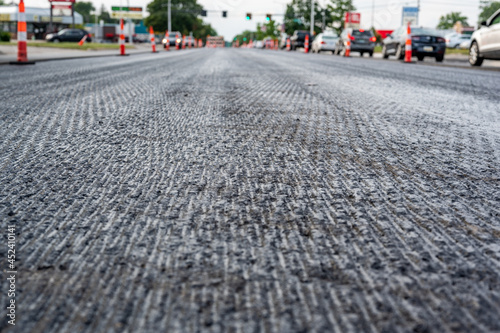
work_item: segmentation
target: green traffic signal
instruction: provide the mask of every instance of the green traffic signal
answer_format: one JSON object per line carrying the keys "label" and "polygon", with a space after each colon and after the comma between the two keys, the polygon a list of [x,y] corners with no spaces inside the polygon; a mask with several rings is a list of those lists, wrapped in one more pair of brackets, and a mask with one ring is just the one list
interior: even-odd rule
{"label": "green traffic signal", "polygon": [[246,16],[246,20],[251,20],[252,16],[252,14],[251,13],[247,13]]}

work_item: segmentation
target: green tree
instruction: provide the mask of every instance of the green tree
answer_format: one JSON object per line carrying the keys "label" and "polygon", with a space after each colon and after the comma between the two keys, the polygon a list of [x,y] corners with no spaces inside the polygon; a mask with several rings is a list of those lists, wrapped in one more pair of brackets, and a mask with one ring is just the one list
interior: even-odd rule
{"label": "green tree", "polygon": [[[172,21],[171,25],[173,31],[178,31],[185,35],[189,35],[192,31],[195,38],[203,38],[207,35],[217,35],[216,31],[209,24],[205,24],[202,19],[198,17],[201,13],[203,7],[198,4],[196,0],[171,0],[171,13]],[[167,10],[168,0],[154,0],[146,6],[150,16],[145,19],[145,26],[153,26],[154,31],[166,31],[168,28],[168,23]]]}
{"label": "green tree", "polygon": [[456,22],[460,21],[461,22],[463,26],[468,26],[467,17],[462,15],[460,12],[452,12],[445,15],[446,16],[441,16],[439,22],[436,29],[440,29],[445,30],[453,28]]}
{"label": "green tree", "polygon": [[117,21],[118,20],[112,19],[110,14],[106,9],[104,5],[101,5],[100,12],[99,17],[98,15],[98,20],[101,21],[101,20],[105,23],[116,23]]}
{"label": "green tree", "polygon": [[91,12],[95,11],[95,7],[93,6],[92,2],[75,2],[74,5],[74,10],[83,16],[83,19],[84,23],[89,23],[91,20]]}
{"label": "green tree", "polygon": [[352,0],[331,0],[331,4],[327,6],[330,12],[333,22],[333,28],[335,28],[339,34],[341,33],[344,28],[345,22],[345,13],[355,11],[355,8]]}
{"label": "green tree", "polygon": [[500,2],[495,1],[495,2],[490,3],[490,4],[483,7],[482,11],[479,16],[479,22],[481,22],[485,21],[493,15],[496,11],[500,9]]}
{"label": "green tree", "polygon": [[[284,19],[285,27],[285,31],[289,36],[296,30],[310,30],[311,18],[311,0],[293,0],[287,6]],[[333,19],[332,6],[328,6],[325,8],[320,7],[319,3],[315,0],[314,13],[314,32],[319,34],[322,30],[323,20],[323,14],[325,14],[325,28],[333,25]]]}

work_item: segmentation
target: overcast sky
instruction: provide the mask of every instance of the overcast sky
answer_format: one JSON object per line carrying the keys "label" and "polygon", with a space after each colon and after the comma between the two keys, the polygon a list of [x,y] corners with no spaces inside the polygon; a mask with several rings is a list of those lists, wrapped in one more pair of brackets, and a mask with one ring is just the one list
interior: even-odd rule
{"label": "overcast sky", "polygon": [[[258,22],[264,22],[266,13],[274,14],[277,21],[282,22],[286,5],[290,0],[197,0],[209,11],[205,21],[211,23],[220,35],[224,36],[227,41],[245,29],[254,30]],[[354,5],[361,14],[361,26],[368,29],[372,24],[372,18],[377,29],[393,29],[401,25],[401,12],[403,6],[416,6],[418,0],[354,0]],[[439,21],[439,17],[453,11],[461,12],[469,18],[469,24],[477,25],[479,10],[479,0],[421,0],[420,25],[431,27],[435,27]],[[147,4],[152,0],[83,0],[93,2],[95,7],[99,9],[102,3],[110,10],[111,6],[127,5],[134,6],[142,6],[145,11]],[[48,0],[25,0],[26,6],[39,7],[48,7]],[[246,21],[245,16],[248,11],[254,15],[252,20]],[[221,10],[228,10],[228,18],[222,18]],[[331,0],[319,0],[320,5],[326,6]],[[372,16],[372,8],[373,3],[375,9]]]}

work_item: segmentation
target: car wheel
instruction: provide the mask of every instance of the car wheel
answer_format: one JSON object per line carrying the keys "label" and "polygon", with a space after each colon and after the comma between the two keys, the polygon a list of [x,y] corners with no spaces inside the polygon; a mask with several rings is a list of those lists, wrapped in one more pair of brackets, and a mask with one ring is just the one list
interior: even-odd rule
{"label": "car wheel", "polygon": [[369,57],[373,57],[374,52],[372,51],[370,52],[369,53]]}
{"label": "car wheel", "polygon": [[473,66],[481,66],[483,62],[484,58],[480,57],[479,48],[477,44],[478,43],[474,41],[471,45],[470,49],[469,50],[469,63]]}
{"label": "car wheel", "polygon": [[436,62],[443,62],[444,58],[444,56],[437,56],[436,58]]}
{"label": "car wheel", "polygon": [[382,49],[382,55],[383,59],[388,59],[389,57],[389,55],[387,53],[387,49],[385,45],[384,45]]}
{"label": "car wheel", "polygon": [[364,52],[360,52],[360,56],[363,57],[364,56]]}
{"label": "car wheel", "polygon": [[424,60],[424,56],[418,55],[417,57],[418,61],[423,61]]}
{"label": "car wheel", "polygon": [[52,41],[55,43],[59,43],[61,41],[57,38],[56,38]]}

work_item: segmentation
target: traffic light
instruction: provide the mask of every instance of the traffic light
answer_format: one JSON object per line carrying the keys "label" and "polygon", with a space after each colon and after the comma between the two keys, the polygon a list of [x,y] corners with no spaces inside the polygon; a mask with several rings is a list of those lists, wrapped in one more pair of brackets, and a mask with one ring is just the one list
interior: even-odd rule
{"label": "traffic light", "polygon": [[251,13],[247,13],[246,16],[246,20],[251,20],[252,16],[252,14]]}
{"label": "traffic light", "polygon": [[205,10],[201,10],[201,15],[202,17],[206,17],[207,15],[207,11]]}
{"label": "traffic light", "polygon": [[222,17],[226,18],[227,16],[227,11],[222,11]]}
{"label": "traffic light", "polygon": [[243,41],[245,41],[246,43],[247,39],[246,36],[245,38],[244,36]]}
{"label": "traffic light", "polygon": [[266,21],[270,21],[272,17],[272,15],[270,14],[266,14]]}

